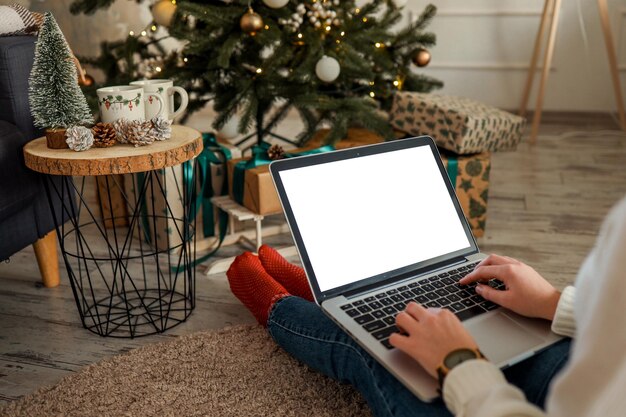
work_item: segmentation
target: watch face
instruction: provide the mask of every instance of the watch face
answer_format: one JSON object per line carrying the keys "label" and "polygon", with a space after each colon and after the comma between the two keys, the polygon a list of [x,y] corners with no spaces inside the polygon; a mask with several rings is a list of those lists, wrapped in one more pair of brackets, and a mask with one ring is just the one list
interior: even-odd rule
{"label": "watch face", "polygon": [[470,349],[460,349],[455,351],[454,351],[447,355],[444,361],[445,366],[449,369],[451,369],[461,363],[467,360],[479,358],[476,352]]}

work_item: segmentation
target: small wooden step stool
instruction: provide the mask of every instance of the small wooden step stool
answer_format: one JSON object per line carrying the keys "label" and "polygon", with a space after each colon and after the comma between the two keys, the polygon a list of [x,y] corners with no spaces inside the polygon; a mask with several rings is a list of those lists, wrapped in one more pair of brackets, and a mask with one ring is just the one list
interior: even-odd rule
{"label": "small wooden step stool", "polygon": [[[263,228],[262,223],[264,216],[253,212],[234,201],[228,195],[211,198],[211,201],[214,205],[216,210],[220,209],[226,212],[229,217],[229,224],[228,233],[225,238],[223,244],[230,244],[243,242],[254,248],[256,253],[262,244],[263,235],[270,236],[290,231],[286,224],[271,226]],[[235,257],[230,257],[217,260],[208,264],[204,274],[208,275],[227,271],[228,268],[233,261]],[[240,221],[253,220],[255,224],[254,240],[252,240],[250,230],[235,232],[235,220]],[[279,253],[286,257],[295,255],[297,252],[294,246],[278,249]]]}

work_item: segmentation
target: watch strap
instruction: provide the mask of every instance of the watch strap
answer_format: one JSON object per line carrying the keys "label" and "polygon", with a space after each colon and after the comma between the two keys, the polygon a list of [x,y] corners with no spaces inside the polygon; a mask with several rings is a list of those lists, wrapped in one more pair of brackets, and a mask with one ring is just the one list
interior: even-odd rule
{"label": "watch strap", "polygon": [[[441,364],[437,369],[437,373],[439,385],[440,389],[443,389],[443,384],[446,377],[449,373],[455,367],[468,360],[477,359],[486,359],[485,355],[477,348],[460,348],[452,351],[447,354]],[[449,356],[454,354],[460,350],[473,352],[475,355],[475,357],[469,357],[449,368],[445,365],[446,361]]]}

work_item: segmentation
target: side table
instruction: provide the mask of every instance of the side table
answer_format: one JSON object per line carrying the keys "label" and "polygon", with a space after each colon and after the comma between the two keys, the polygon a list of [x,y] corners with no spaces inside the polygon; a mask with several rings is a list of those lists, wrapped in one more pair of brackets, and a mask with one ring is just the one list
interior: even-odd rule
{"label": "side table", "polygon": [[[171,139],[139,148],[128,144],[105,148],[93,148],[83,152],[77,152],[67,149],[48,149],[45,138],[36,139],[26,144],[23,151],[27,167],[48,176],[62,176],[60,186],[49,178],[44,182],[53,213],[60,208],[52,204],[52,195],[71,196],[61,208],[70,220],[63,224],[56,224],[58,239],[83,327],[101,336],[134,337],[162,332],[186,320],[195,306],[195,218],[193,210],[197,192],[196,165],[191,160],[203,150],[201,133],[185,126],[173,126]],[[96,200],[87,194],[98,188],[99,198],[111,200],[111,191],[125,190],[118,182],[121,177],[113,174],[133,174],[133,192],[122,192],[128,211],[128,218],[120,222],[113,211],[102,215],[88,203]],[[173,225],[175,238],[171,244],[169,234],[164,238],[157,231],[157,225],[164,220]],[[181,175],[186,178],[175,178],[178,185],[169,189],[162,173],[171,169],[171,175]],[[86,179],[103,175],[105,187],[86,187]],[[173,210],[169,202],[172,197],[181,199],[183,211]],[[165,208],[156,209],[155,198],[166,198]],[[184,163],[184,169],[175,168]]]}

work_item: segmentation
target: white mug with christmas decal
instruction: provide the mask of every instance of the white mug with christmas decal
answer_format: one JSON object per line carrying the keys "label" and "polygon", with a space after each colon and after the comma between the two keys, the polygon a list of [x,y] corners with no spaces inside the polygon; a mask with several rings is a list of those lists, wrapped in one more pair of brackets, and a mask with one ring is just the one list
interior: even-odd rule
{"label": "white mug with christmas decal", "polygon": [[143,88],[138,86],[111,86],[97,89],[98,103],[102,122],[107,123],[111,123],[119,119],[136,120],[144,120],[146,117],[146,105],[149,100],[157,104],[155,114],[157,117],[163,114],[166,107],[162,98],[157,94],[149,93],[145,93]]}
{"label": "white mug with christmas decal", "polygon": [[[173,85],[173,81],[168,79],[153,79],[149,80],[139,80],[129,83],[134,86],[141,86],[146,93],[156,94],[160,96],[165,104],[165,115],[169,120],[173,120],[177,117],[187,108],[188,102],[188,93],[181,87]],[[156,101],[148,99],[146,106],[146,119],[151,119],[157,114],[158,108]],[[180,104],[177,110],[175,108],[174,97],[174,93],[178,93],[180,97]]]}

